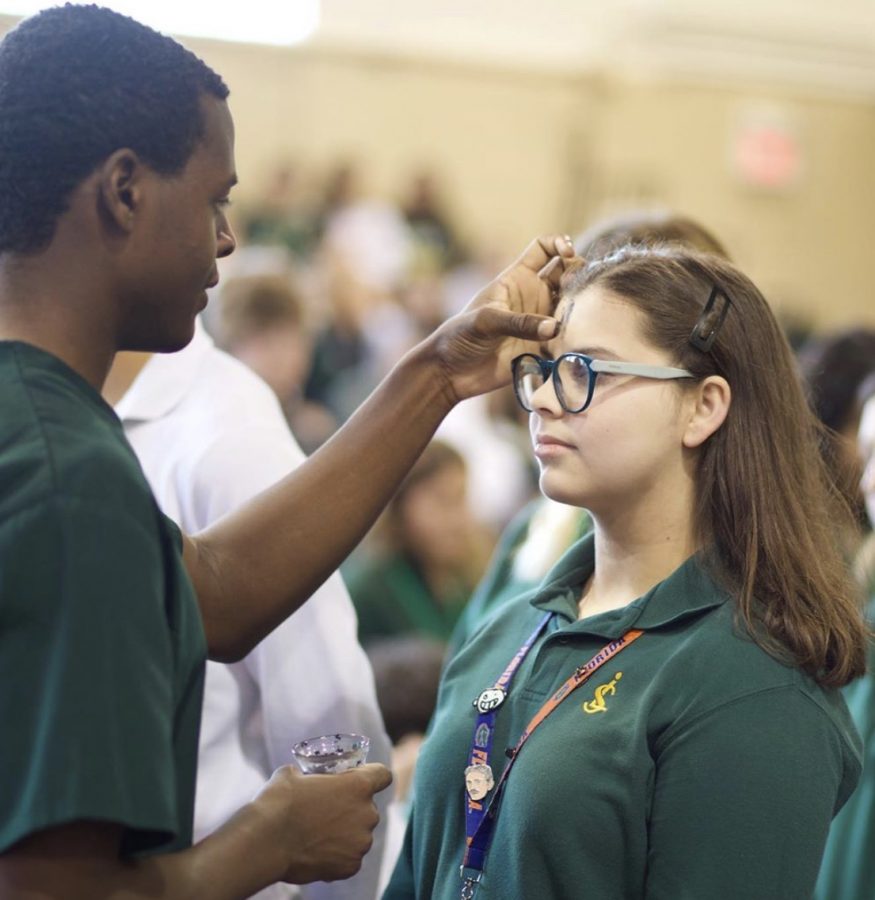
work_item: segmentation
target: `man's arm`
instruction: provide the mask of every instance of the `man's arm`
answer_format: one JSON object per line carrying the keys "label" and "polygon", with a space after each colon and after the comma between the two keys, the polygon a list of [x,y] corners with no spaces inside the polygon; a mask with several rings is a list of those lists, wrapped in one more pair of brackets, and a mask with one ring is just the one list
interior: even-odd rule
{"label": "man's arm", "polygon": [[188,850],[127,861],[119,858],[122,828],[116,824],[82,821],[42,830],[21,841],[0,856],[0,895],[6,900],[198,900],[241,900],[279,880],[302,883],[351,877],[357,871],[368,848],[378,817],[371,796],[388,785],[390,777],[382,766],[370,765],[335,776],[302,775],[289,766],[279,770],[256,799],[244,807],[224,826]]}
{"label": "man's arm", "polygon": [[344,427],[294,473],[238,511],[185,544],[185,561],[197,592],[211,657],[237,660],[307,599],[363,537],[455,402],[507,383],[510,359],[526,348],[526,342],[545,340],[554,335],[556,322],[549,318],[562,259],[574,255],[569,240],[551,235],[533,242],[520,259],[481,292],[464,312],[453,318],[405,356]]}
{"label": "man's arm", "polygon": [[[389,766],[392,751],[380,714],[369,662],[358,642],[354,609],[338,572],[333,574],[301,609],[274,630],[248,654],[242,662],[257,687],[263,725],[264,777],[290,760],[290,747],[304,737],[342,730],[367,735],[371,740],[369,760]],[[172,483],[184,528],[203,529],[285,477],[305,460],[272,393],[249,372],[241,373],[236,366],[224,373],[217,353],[202,373],[213,386],[228,393],[205,432],[204,447],[189,441],[176,450],[186,461],[186,481],[159,482],[157,488]],[[230,676],[212,672],[207,675],[205,715],[201,733],[207,741],[199,757],[197,834],[225,819],[235,792],[214,795],[216,784],[229,773],[221,771],[222,752],[211,746],[219,720],[209,721],[217,701],[216,686]],[[355,900],[376,895],[386,833],[385,816],[392,792],[383,790],[375,799],[382,821],[373,834],[373,844],[358,874],[348,881],[309,885],[300,892],[304,898],[349,898]],[[152,442],[150,453],[140,457],[148,478],[162,442]],[[251,798],[246,786],[235,794],[234,808]],[[154,361],[171,367],[177,361],[171,357]],[[179,425],[172,412],[164,425]],[[190,407],[184,402],[178,409],[183,416]],[[188,401],[199,402],[203,394],[195,393]],[[140,453],[136,432],[132,444]],[[173,431],[162,427],[162,438]],[[156,490],[159,504],[166,499]]]}

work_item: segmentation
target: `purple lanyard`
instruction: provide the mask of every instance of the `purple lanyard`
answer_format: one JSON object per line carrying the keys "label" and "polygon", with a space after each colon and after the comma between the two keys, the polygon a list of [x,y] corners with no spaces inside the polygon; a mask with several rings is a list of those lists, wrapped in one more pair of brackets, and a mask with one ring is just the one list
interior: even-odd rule
{"label": "purple lanyard", "polygon": [[488,803],[486,796],[493,786],[494,782],[489,762],[492,749],[495,722],[498,710],[507,697],[513,678],[529,651],[555,614],[549,611],[538,623],[535,629],[516,653],[492,688],[482,691],[473,704],[478,712],[466,772],[466,792],[465,796],[466,834],[468,846],[476,833],[485,814]]}
{"label": "purple lanyard", "polygon": [[[481,879],[486,857],[508,776],[523,746],[534,731],[570,694],[583,684],[603,665],[644,634],[642,630],[632,628],[619,638],[610,642],[593,656],[587,663],[578,667],[538,711],[529,723],[515,746],[507,751],[509,761],[496,785],[489,762],[495,720],[498,707],[504,702],[510,682],[525,657],[553,614],[551,613],[541,620],[536,629],[516,654],[495,686],[482,692],[474,703],[479,713],[466,772],[466,849],[460,871],[462,881],[461,900],[471,900]],[[495,794],[487,802],[486,795],[495,787]]]}

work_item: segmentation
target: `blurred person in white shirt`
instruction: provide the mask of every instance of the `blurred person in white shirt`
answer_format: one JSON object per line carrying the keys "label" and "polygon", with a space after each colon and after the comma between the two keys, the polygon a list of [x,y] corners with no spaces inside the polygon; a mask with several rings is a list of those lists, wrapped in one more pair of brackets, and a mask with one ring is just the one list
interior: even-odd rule
{"label": "blurred person in white shirt", "polygon": [[[194,833],[197,841],[216,829],[257,793],[276,768],[291,761],[291,746],[301,739],[334,732],[365,733],[371,740],[370,760],[390,764],[391,749],[377,705],[372,670],[357,640],[357,618],[339,573],[335,573],[305,605],[264,639],[245,659],[231,665],[208,661],[200,739]],[[306,458],[285,423],[279,403],[267,385],[244,365],[217,348],[199,323],[193,341],[176,354],[119,354],[103,393],[113,404],[161,508],[188,533],[196,533],[285,476]],[[374,835],[374,844],[358,875],[346,881],[295,886],[277,883],[254,895],[260,900],[369,900],[376,896],[385,835],[385,810],[391,799],[387,790],[376,799],[383,820]]]}

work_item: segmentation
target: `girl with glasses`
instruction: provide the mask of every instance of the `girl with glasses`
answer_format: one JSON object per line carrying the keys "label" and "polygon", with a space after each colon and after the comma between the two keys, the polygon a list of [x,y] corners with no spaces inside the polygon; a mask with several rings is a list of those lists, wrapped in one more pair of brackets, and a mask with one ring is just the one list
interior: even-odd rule
{"label": "girl with glasses", "polygon": [[[591,530],[592,523],[586,510],[554,502],[542,493],[515,516],[502,533],[483,578],[468,602],[451,638],[449,652],[454,654],[486,618],[505,602],[536,586],[570,545]],[[601,258],[626,245],[677,245],[729,259],[727,250],[713,233],[699,222],[669,209],[629,210],[595,222],[574,240],[578,255],[588,259]]]}
{"label": "girl with glasses", "polygon": [[[789,348],[764,298],[750,281],[727,261],[679,248],[627,248],[565,271],[559,314],[564,326],[556,338],[514,361],[514,387],[529,418],[542,491],[556,501],[588,509],[595,529],[567,552],[537,588],[496,610],[446,667],[437,710],[419,761],[411,826],[386,898],[535,898],[788,900],[811,896],[830,820],[852,792],[860,773],[860,743],[837,688],[863,673],[866,630],[835,534],[847,511],[830,485],[818,453],[817,426],[805,402]],[[464,771],[470,765],[489,765],[494,785],[483,799],[466,793]]]}

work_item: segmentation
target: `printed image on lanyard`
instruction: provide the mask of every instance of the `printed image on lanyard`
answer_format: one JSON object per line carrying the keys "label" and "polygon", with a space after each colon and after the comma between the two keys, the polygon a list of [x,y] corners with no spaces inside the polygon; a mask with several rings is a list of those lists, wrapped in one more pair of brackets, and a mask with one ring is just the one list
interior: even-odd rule
{"label": "printed image on lanyard", "polygon": [[472,703],[478,713],[468,765],[464,771],[466,794],[466,820],[471,824],[478,824],[484,810],[482,802],[495,785],[493,772],[489,763],[495,722],[498,711],[505,701],[514,676],[530,650],[555,614],[551,612],[541,618],[533,632],[517,652],[493,686],[482,691]]}
{"label": "printed image on lanyard", "polygon": [[[486,856],[500,808],[501,800],[508,776],[523,746],[531,735],[558,706],[602,666],[642,635],[644,631],[632,629],[597,652],[588,662],[576,668],[574,672],[542,706],[531,720],[513,748],[508,748],[509,762],[496,785],[490,762],[495,721],[499,709],[506,700],[514,676],[531,648],[553,617],[552,611],[542,618],[531,635],[517,652],[493,687],[483,691],[473,702],[478,714],[474,730],[468,765],[464,771],[465,783],[466,847],[460,873],[462,879],[461,900],[472,900],[482,877]],[[494,788],[495,793],[487,800]]]}

